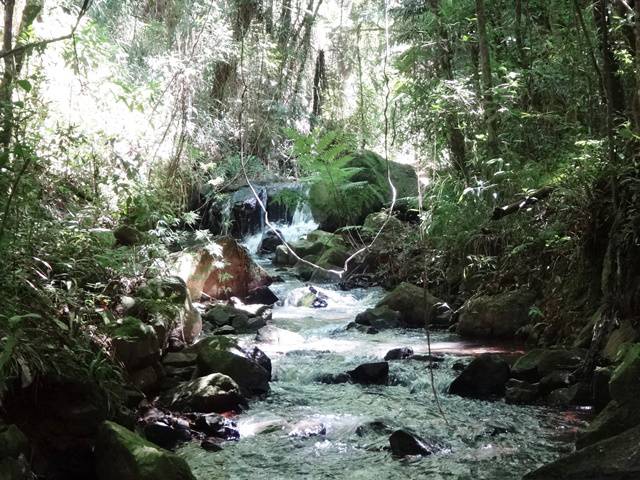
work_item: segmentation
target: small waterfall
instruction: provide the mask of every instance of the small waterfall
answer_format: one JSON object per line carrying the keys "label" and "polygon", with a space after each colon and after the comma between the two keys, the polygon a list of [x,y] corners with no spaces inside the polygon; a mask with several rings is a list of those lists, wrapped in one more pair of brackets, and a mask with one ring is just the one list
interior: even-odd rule
{"label": "small waterfall", "polygon": [[[310,207],[307,202],[299,201],[294,212],[291,223],[285,222],[278,222],[272,223],[282,234],[283,238],[288,242],[293,242],[301,238],[308,233],[318,228],[318,224],[314,219]],[[264,216],[262,214],[261,231],[247,236],[243,239],[242,244],[248,249],[250,253],[256,253],[263,234],[268,227],[264,223]]]}

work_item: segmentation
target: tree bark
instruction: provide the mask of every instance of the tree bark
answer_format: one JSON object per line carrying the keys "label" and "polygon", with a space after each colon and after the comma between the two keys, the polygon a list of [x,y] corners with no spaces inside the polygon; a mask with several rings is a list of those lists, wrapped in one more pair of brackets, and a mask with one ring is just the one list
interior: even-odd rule
{"label": "tree bark", "polygon": [[310,122],[311,129],[313,130],[321,116],[322,112],[323,99],[326,86],[325,55],[323,50],[319,50],[315,66],[313,89],[313,95],[312,112]]}
{"label": "tree bark", "polygon": [[489,154],[496,156],[498,153],[497,124],[497,114],[494,102],[493,93],[493,85],[491,64],[489,43],[487,33],[487,23],[484,0],[476,0],[476,10],[478,33],[479,55],[482,85],[482,94],[487,134],[487,143]]}
{"label": "tree bark", "polygon": [[[8,55],[4,57],[4,70],[2,80],[0,83],[0,107],[3,113],[2,126],[2,130],[0,133],[0,145],[2,148],[2,154],[0,158],[0,167],[6,165],[8,161],[8,151],[12,134],[13,114],[12,93],[13,95],[13,83],[15,75],[15,55]],[[13,21],[15,6],[15,0],[5,0],[3,38],[3,51],[8,52],[12,50],[13,36]]]}

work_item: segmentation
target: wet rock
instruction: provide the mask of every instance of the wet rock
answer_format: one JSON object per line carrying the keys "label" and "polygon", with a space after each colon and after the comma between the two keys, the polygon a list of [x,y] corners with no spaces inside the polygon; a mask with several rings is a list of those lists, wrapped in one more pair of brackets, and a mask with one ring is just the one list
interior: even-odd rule
{"label": "wet rock", "polygon": [[554,390],[547,396],[547,401],[550,405],[560,407],[565,407],[573,405],[584,405],[588,403],[590,399],[590,387],[587,385],[582,383],[578,383],[567,387]]}
{"label": "wet rock", "polygon": [[213,412],[220,413],[230,411],[241,411],[243,406],[247,403],[245,398],[241,395],[240,388],[230,377],[219,373],[215,373],[187,382],[181,383],[174,389],[161,396],[161,402],[168,407],[179,411],[192,412],[202,412],[206,413]]}
{"label": "wet rock", "polygon": [[406,347],[396,348],[391,350],[387,352],[384,358],[385,361],[394,360],[400,360],[405,359],[411,357],[414,353],[412,348]]}
{"label": "wet rock", "polygon": [[279,245],[275,250],[275,255],[272,263],[276,266],[289,267],[294,266],[298,261],[284,245]]}
{"label": "wet rock", "polygon": [[197,354],[190,352],[169,352],[163,357],[162,362],[163,365],[169,367],[175,367],[179,368],[193,366],[196,362]]}
{"label": "wet rock", "polygon": [[288,435],[294,437],[306,438],[316,436],[322,436],[326,434],[326,427],[320,422],[312,420],[304,420],[299,422],[294,425]]}
{"label": "wet rock", "polygon": [[222,451],[223,449],[221,440],[217,438],[213,438],[209,437],[204,439],[200,444],[203,449],[210,452],[215,452]]}
{"label": "wet rock", "polygon": [[366,436],[371,434],[382,435],[382,434],[387,435],[392,433],[392,429],[382,420],[373,420],[360,425],[356,429],[356,434],[361,437]]}
{"label": "wet rock", "polygon": [[400,457],[412,455],[422,455],[424,456],[433,454],[437,450],[435,446],[427,442],[416,435],[405,430],[396,430],[390,435],[389,440],[390,448],[393,454]]}
{"label": "wet rock", "polygon": [[346,330],[356,330],[361,333],[370,334],[378,334],[379,330],[375,327],[357,324],[355,322],[351,322],[346,326]]}
{"label": "wet rock", "polygon": [[182,458],[151,443],[134,433],[114,423],[106,421],[102,424],[97,435],[95,451],[97,478],[101,480],[196,480],[187,464]]}
{"label": "wet rock", "polygon": [[633,344],[628,350],[622,361],[614,371],[609,384],[609,392],[612,399],[591,423],[585,431],[580,434],[577,443],[582,447],[621,433],[625,430],[640,424],[640,400],[638,382],[640,375],[640,344]]}
{"label": "wet rock", "polygon": [[226,422],[225,418],[216,414],[209,414],[205,415],[198,415],[194,422],[194,429],[209,436],[221,437],[225,435]]}
{"label": "wet rock", "polygon": [[234,335],[237,333],[235,329],[230,325],[225,325],[221,327],[214,330],[213,333],[215,335]]}
{"label": "wet rock", "polygon": [[346,373],[334,374],[327,373],[325,374],[321,374],[315,378],[319,383],[329,384],[338,384],[347,383],[351,381],[350,375]]}
{"label": "wet rock", "polygon": [[524,480],[622,480],[640,478],[640,451],[638,447],[640,443],[640,426],[636,426],[620,434],[581,449],[573,453],[524,476]]}
{"label": "wet rock", "polygon": [[383,385],[388,383],[389,365],[387,362],[376,362],[374,363],[369,363],[361,365],[352,370],[347,373],[351,379],[352,382],[366,385],[373,384]]}
{"label": "wet rock", "polygon": [[578,367],[584,355],[584,350],[578,349],[535,349],[528,352],[517,360],[512,367],[512,373],[515,378],[533,382],[538,381],[545,376],[557,371],[573,371]]}
{"label": "wet rock", "polygon": [[145,425],[143,431],[145,438],[151,442],[165,449],[173,449],[179,444],[191,440],[192,436],[188,427],[180,427],[176,425],[171,425],[162,421],[156,421],[156,422]]}
{"label": "wet rock", "polygon": [[272,371],[272,364],[270,358],[261,350],[255,345],[251,350],[248,351],[248,357],[250,358],[259,365],[263,368],[271,375]]}
{"label": "wet rock", "polygon": [[229,305],[217,305],[208,310],[203,317],[204,321],[215,327],[221,328],[231,326],[236,333],[254,333],[266,325],[264,318],[250,314],[244,310],[239,309]]}
{"label": "wet rock", "polygon": [[508,380],[510,375],[510,371],[508,363],[500,358],[490,354],[483,354],[473,360],[451,384],[449,387],[449,393],[465,397],[478,398],[487,398],[495,396],[502,396],[505,392],[505,385]]}
{"label": "wet rock", "polygon": [[[443,362],[445,358],[444,355],[430,354],[432,355],[426,354],[415,354],[410,357],[411,360],[418,361],[437,363]],[[464,369],[464,364],[463,363],[463,368],[460,370]]]}
{"label": "wet rock", "polygon": [[609,390],[609,384],[612,374],[612,368],[597,367],[594,372],[591,385],[592,391],[593,406],[597,412],[599,412],[604,409],[607,404],[611,401],[611,396]]}
{"label": "wet rock", "polygon": [[[440,309],[443,302],[428,292],[421,288],[412,284],[404,282],[399,285],[385,296],[376,306],[375,308],[386,307],[390,310],[400,312],[399,319],[402,325],[411,328],[425,328],[425,320],[433,326],[436,319],[436,311]],[[442,326],[448,326],[448,321],[447,324]]]}
{"label": "wet rock", "polygon": [[273,253],[279,245],[282,245],[283,243],[281,239],[282,235],[281,231],[276,229],[275,231],[268,229],[263,234],[257,249],[257,253],[264,254]]}
{"label": "wet rock", "polygon": [[557,389],[569,387],[573,382],[573,378],[571,372],[565,371],[554,371],[545,376],[540,380],[539,384],[540,394],[545,395]]}
{"label": "wet rock", "polygon": [[511,404],[532,404],[536,402],[540,395],[538,385],[514,379],[510,379],[505,386],[505,402]]}
{"label": "wet rock", "polygon": [[254,304],[273,305],[279,301],[278,297],[273,292],[269,287],[263,286],[250,291],[244,300],[248,304]]}
{"label": "wet rock", "polygon": [[355,323],[360,325],[371,326],[379,330],[390,328],[396,328],[400,326],[400,312],[391,309],[387,306],[381,306],[383,307],[371,308],[357,315],[355,319]]}
{"label": "wet rock", "polygon": [[227,337],[217,336],[201,340],[193,347],[197,354],[197,371],[199,375],[207,375],[211,373],[221,373],[230,377],[239,385],[243,394],[247,396],[260,395],[268,392],[271,375],[266,369],[254,360],[248,352],[243,349],[233,340]]}
{"label": "wet rock", "polygon": [[456,361],[452,366],[452,370],[454,371],[461,372],[466,368],[466,364],[465,363],[461,361]]}
{"label": "wet rock", "polygon": [[256,336],[256,341],[261,343],[274,344],[284,344],[295,345],[304,343],[304,339],[300,334],[276,327],[272,325],[267,325],[259,330]]}
{"label": "wet rock", "polygon": [[511,292],[507,292],[496,295],[475,297],[468,301],[464,306],[457,325],[457,332],[464,337],[479,338],[512,338],[518,330],[529,322],[529,311],[536,298],[536,294],[528,290],[517,290]]}
{"label": "wet rock", "polygon": [[163,371],[159,364],[156,364],[136,370],[132,372],[129,372],[128,377],[130,384],[135,387],[144,392],[154,388],[162,378]]}

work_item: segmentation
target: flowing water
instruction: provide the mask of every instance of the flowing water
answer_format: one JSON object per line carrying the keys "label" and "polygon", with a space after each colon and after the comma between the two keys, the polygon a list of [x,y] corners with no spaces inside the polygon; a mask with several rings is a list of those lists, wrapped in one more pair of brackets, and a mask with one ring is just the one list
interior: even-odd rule
{"label": "flowing water", "polygon": [[[438,333],[432,334],[432,350],[445,354],[445,359],[434,372],[435,385],[446,417],[446,422],[435,403],[426,362],[412,360],[390,361],[390,386],[364,386],[353,384],[326,385],[315,381],[319,374],[344,372],[366,362],[381,360],[389,349],[405,346],[413,348],[416,353],[427,352],[425,331],[395,329],[369,335],[344,328],[356,314],[375,304],[384,293],[378,289],[340,291],[332,287],[322,287],[328,297],[328,307],[323,309],[293,306],[306,287],[287,273],[278,272],[285,280],[271,287],[285,303],[274,308],[272,324],[291,333],[282,333],[275,343],[257,343],[273,362],[272,390],[265,399],[252,401],[250,409],[236,418],[241,435],[240,441],[227,443],[221,452],[213,453],[202,450],[197,444],[188,444],[179,451],[188,461],[197,479],[355,479],[372,480],[395,479],[514,479],[569,450],[573,432],[582,422],[578,414],[545,408],[472,400],[446,394],[446,389],[455,376],[452,365],[473,355],[488,351],[501,352],[502,348],[463,342],[454,334]],[[442,445],[441,452],[426,457],[395,459],[387,449],[389,433],[365,425],[380,421],[392,428],[409,428],[424,438]],[[316,226],[308,218],[306,226],[296,224],[283,234],[290,240]],[[324,426],[325,434],[305,438],[295,434],[303,427]],[[241,341],[254,344],[254,336],[243,336]],[[247,244],[257,247],[256,239],[248,239]],[[258,258],[268,268],[270,261]]]}

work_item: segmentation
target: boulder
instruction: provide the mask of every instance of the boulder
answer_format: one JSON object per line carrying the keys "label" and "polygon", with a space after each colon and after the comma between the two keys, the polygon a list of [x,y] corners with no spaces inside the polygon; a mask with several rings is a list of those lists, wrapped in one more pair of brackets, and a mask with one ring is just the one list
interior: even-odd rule
{"label": "boulder", "polygon": [[628,348],[622,362],[614,371],[609,384],[609,388],[612,399],[616,400],[619,404],[634,403],[640,406],[640,343],[632,345]]}
{"label": "boulder", "polygon": [[283,245],[279,245],[275,250],[275,255],[273,261],[274,266],[287,267],[294,266],[298,260],[293,256],[287,247]]}
{"label": "boulder", "polygon": [[465,397],[478,398],[486,398],[503,395],[505,392],[505,386],[510,376],[510,369],[508,363],[504,360],[496,356],[489,354],[483,354],[473,360],[449,386],[449,393]]}
{"label": "boulder", "polygon": [[480,338],[509,338],[514,337],[517,331],[529,322],[529,311],[534,302],[536,297],[535,293],[522,289],[495,295],[488,295],[472,298],[465,304],[459,319],[457,327],[457,333],[465,337]]}
{"label": "boulder", "polygon": [[256,316],[251,314],[244,310],[239,309],[230,305],[216,305],[206,312],[203,317],[204,321],[216,328],[217,327],[232,326],[235,333],[255,333],[267,324],[265,320],[262,316]]}
{"label": "boulder", "polygon": [[574,405],[583,405],[588,403],[590,399],[590,388],[588,385],[581,383],[577,383],[568,387],[553,390],[547,397],[547,401],[550,405],[558,407],[566,407]]}
{"label": "boulder", "polygon": [[30,448],[28,439],[20,429],[15,425],[5,425],[0,423],[0,459],[5,458],[12,458],[17,459],[22,456],[25,458],[29,457]]}
{"label": "boulder", "polygon": [[581,449],[550,464],[544,466],[524,476],[524,480],[628,480],[640,478],[640,426],[636,426],[620,434]]}
{"label": "boulder", "polygon": [[264,367],[257,362],[233,340],[227,337],[217,336],[201,340],[193,347],[197,354],[197,372],[200,377],[214,373],[221,373],[230,377],[238,384],[243,394],[247,396],[260,395],[268,392],[271,375]]}
{"label": "boulder", "polygon": [[127,370],[132,371],[146,367],[151,365],[159,360],[161,351],[161,345],[155,330],[152,326],[146,324],[135,317],[127,316],[112,327],[110,332],[112,339],[112,343],[113,353],[116,360],[122,363]]}
{"label": "boulder", "polygon": [[511,404],[534,404],[539,397],[539,390],[537,385],[514,379],[510,379],[505,386],[505,402]]}
{"label": "boulder", "polygon": [[266,254],[275,252],[276,248],[283,243],[281,239],[282,235],[282,232],[278,230],[274,231],[270,229],[264,232],[257,250],[261,254]]}
{"label": "boulder", "polygon": [[380,229],[384,227],[382,234],[387,234],[397,236],[403,231],[404,225],[398,218],[393,215],[390,216],[387,212],[381,212],[370,213],[363,222],[363,227],[369,233],[374,235],[377,234]]}
{"label": "boulder", "polygon": [[247,402],[241,394],[238,385],[228,376],[218,373],[213,373],[181,384],[163,396],[162,401],[170,408],[180,411],[190,412],[219,413],[230,411],[241,411],[243,406]]}
{"label": "boulder", "polygon": [[539,389],[541,394],[545,395],[555,390],[563,388],[567,388],[574,383],[571,372],[564,370],[566,371],[554,371],[548,374],[541,379],[539,383]]}
{"label": "boulder", "polygon": [[[400,316],[400,321],[403,326],[414,328],[425,328],[425,319],[432,325],[438,325],[435,313],[438,307],[444,303],[428,292],[421,288],[412,284],[404,282],[399,285],[385,296],[376,306],[376,308],[386,307],[387,309],[399,312]],[[448,326],[448,319],[444,323]]]}
{"label": "boulder", "polygon": [[279,299],[273,292],[269,287],[263,286],[250,291],[247,296],[244,300],[246,304],[252,304],[273,305],[279,301]]}
{"label": "boulder", "polygon": [[615,362],[618,358],[618,354],[624,354],[624,349],[639,339],[640,335],[630,320],[623,320],[617,329],[613,330],[609,335],[601,354],[604,359],[610,362]]}
{"label": "boulder", "polygon": [[376,308],[370,308],[358,314],[355,319],[355,323],[362,325],[371,326],[379,330],[390,328],[396,328],[400,326],[400,321],[401,313],[391,309],[388,306],[384,305]]}
{"label": "boulder", "polygon": [[417,194],[417,179],[414,168],[408,165],[391,162],[370,151],[362,151],[346,158],[342,167],[346,173],[345,185],[339,185],[340,190],[348,190],[348,195],[343,195],[336,191],[336,186],[328,179],[322,179],[313,184],[309,193],[309,200],[314,218],[319,222],[322,229],[332,231],[347,225],[360,225],[370,213],[379,211],[385,203],[391,199],[391,191],[387,177],[388,166],[398,197],[412,196]]}
{"label": "boulder", "polygon": [[629,428],[640,424],[640,389],[638,380],[640,376],[640,344],[633,344],[627,350],[623,360],[614,371],[609,382],[609,392],[612,399],[591,423],[587,429],[579,436],[577,444],[582,447],[618,434]]}
{"label": "boulder", "polygon": [[98,480],[196,480],[187,463],[182,458],[151,443],[134,433],[114,423],[106,421],[100,427],[96,441],[95,451],[97,476]]}
{"label": "boulder", "polygon": [[517,360],[512,367],[512,373],[515,378],[533,382],[539,381],[542,378],[554,372],[561,371],[573,371],[578,367],[584,357],[585,351],[581,349],[566,349],[559,348],[555,349],[535,349],[528,352]]}
{"label": "boulder", "polygon": [[361,365],[352,370],[347,372],[352,382],[366,385],[375,384],[384,385],[388,383],[389,365],[387,362],[377,362],[373,363],[369,363]]}
{"label": "boulder", "polygon": [[411,357],[414,353],[413,349],[406,347],[396,348],[391,350],[387,352],[384,358],[385,361],[394,360],[400,360],[405,359]]}
{"label": "boulder", "polygon": [[173,268],[177,275],[185,281],[192,300],[197,301],[204,294],[213,299],[228,299],[233,296],[241,298],[245,298],[250,291],[270,284],[271,280],[266,271],[254,262],[247,250],[234,239],[230,237],[220,237],[204,248],[183,250],[175,259]]}
{"label": "boulder", "polygon": [[401,457],[411,455],[431,455],[437,451],[437,447],[434,445],[427,442],[418,436],[403,429],[394,431],[390,436],[389,439],[390,448],[393,455]]}

